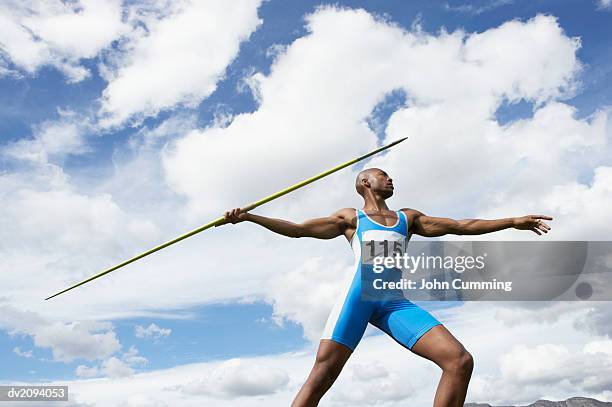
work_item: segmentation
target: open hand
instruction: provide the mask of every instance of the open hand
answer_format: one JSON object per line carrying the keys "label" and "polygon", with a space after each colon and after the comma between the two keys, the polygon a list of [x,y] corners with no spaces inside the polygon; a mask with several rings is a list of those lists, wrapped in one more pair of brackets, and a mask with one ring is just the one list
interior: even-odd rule
{"label": "open hand", "polygon": [[547,233],[552,228],[542,220],[553,220],[553,218],[549,216],[543,215],[526,215],[528,216],[518,217],[513,219],[514,223],[514,228],[521,230],[530,230],[539,235],[543,233]]}

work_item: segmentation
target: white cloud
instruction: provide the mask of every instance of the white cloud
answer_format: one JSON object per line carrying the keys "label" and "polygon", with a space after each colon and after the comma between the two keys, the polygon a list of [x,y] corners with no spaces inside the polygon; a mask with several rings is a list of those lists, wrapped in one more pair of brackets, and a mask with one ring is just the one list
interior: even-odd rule
{"label": "white cloud", "polygon": [[504,398],[510,401],[514,394],[521,393],[534,396],[545,394],[554,394],[550,389],[567,394],[582,394],[586,392],[593,394],[602,394],[612,385],[612,381],[607,373],[612,365],[611,342],[607,340],[586,343],[582,349],[575,351],[563,345],[544,343],[532,347],[524,346],[517,346],[500,356],[500,376],[493,378],[479,378],[476,389],[477,397],[482,400],[489,395],[494,394],[497,399]]}
{"label": "white cloud", "polygon": [[[8,144],[1,154],[3,161],[8,161],[13,171],[0,173],[0,200],[4,212],[0,219],[0,235],[4,243],[0,249],[3,260],[1,268],[8,299],[15,306],[22,309],[37,310],[54,318],[61,318],[57,312],[48,312],[50,304],[44,304],[39,301],[50,294],[49,287],[59,288],[65,284],[89,275],[95,264],[106,264],[109,258],[126,256],[131,244],[147,245],[159,238],[157,228],[152,222],[129,215],[117,205],[109,194],[100,192],[80,193],[70,177],[58,164],[66,154],[77,154],[87,150],[83,139],[87,126],[66,112],[60,120],[53,122],[46,122],[35,128],[34,138]],[[46,270],[56,270],[41,279],[40,275]],[[65,303],[66,308],[79,309]]]}
{"label": "white cloud", "polygon": [[23,351],[19,348],[21,347],[14,347],[13,350],[14,353],[22,357],[28,358],[32,358],[33,357],[33,353],[31,350],[27,351]]}
{"label": "white cloud", "polygon": [[33,337],[36,346],[41,347],[51,348],[55,360],[69,362],[78,359],[92,360],[102,358],[115,352],[120,348],[120,344],[115,334],[107,324],[79,323],[71,323],[67,324],[59,323],[55,323],[47,326],[43,326],[37,325],[34,332],[30,333]]}
{"label": "white cloud", "polygon": [[160,19],[146,20],[147,30],[137,30],[131,34],[120,54],[111,56],[111,65],[105,68],[109,83],[103,94],[101,114],[103,125],[118,125],[133,117],[136,121],[148,116],[154,116],[162,110],[174,108],[177,104],[193,107],[215,90],[217,82],[224,74],[226,68],[238,53],[240,43],[248,38],[261,22],[256,15],[260,0],[242,0],[229,2],[215,0],[206,2],[188,1],[177,3],[169,14]]}
{"label": "white cloud", "polygon": [[172,330],[168,328],[161,328],[152,322],[148,327],[142,327],[144,326],[137,325],[134,330],[135,336],[139,338],[150,339],[158,339],[164,337],[169,336]]}
{"label": "white cloud", "polygon": [[346,386],[341,387],[331,395],[331,399],[337,402],[337,405],[346,405],[350,406],[363,405],[378,405],[390,403],[408,403],[405,401],[415,395],[416,390],[413,384],[407,381],[401,374],[394,372],[389,372],[382,361],[372,361],[360,364],[355,364],[352,369],[352,381],[351,386]]}
{"label": "white cloud", "polygon": [[75,374],[80,378],[89,378],[98,376],[99,374],[98,368],[94,366],[95,367],[88,367],[84,365],[79,365],[75,370]]}
{"label": "white cloud", "polygon": [[612,9],[612,0],[597,0],[597,8],[601,10],[608,10]]}
{"label": "white cloud", "polygon": [[149,395],[145,394],[133,394],[129,395],[125,401],[118,404],[117,407],[166,407],[170,405],[160,400],[155,400],[155,398]]}
{"label": "white cloud", "polygon": [[[163,154],[167,181],[178,192],[187,195],[196,213],[206,215],[200,208],[219,208],[235,206],[291,184],[312,174],[314,168],[320,170],[373,148],[376,138],[363,122],[376,104],[391,90],[401,88],[410,96],[412,107],[396,113],[394,117],[403,115],[410,124],[409,129],[394,119],[393,138],[408,135],[422,138],[397,147],[395,156],[410,157],[392,165],[396,173],[407,174],[411,181],[426,178],[421,173],[430,174],[432,169],[416,153],[424,142],[431,148],[441,142],[451,155],[464,143],[467,155],[474,147],[464,139],[470,134],[474,144],[483,142],[481,136],[495,130],[487,120],[503,100],[529,99],[543,103],[573,88],[573,76],[580,67],[575,55],[579,42],[565,36],[554,18],[539,16],[525,23],[513,21],[479,34],[467,35],[461,32],[433,36],[423,33],[407,33],[394,26],[379,22],[363,11],[323,8],[306,19],[311,33],[289,45],[273,64],[270,75],[255,74],[262,103],[256,112],[236,116],[227,129],[213,128],[192,132],[176,142]],[[350,202],[351,188],[344,188],[338,195],[339,201]],[[443,176],[438,188],[443,190],[450,181],[459,190],[460,184]],[[456,175],[469,174],[474,168],[462,161],[464,169]],[[202,174],[224,173],[224,177],[210,177],[202,183]],[[267,182],[253,182],[253,171],[256,167],[257,177]],[[346,34],[338,34],[336,27],[342,25]],[[227,188],[226,179],[232,179],[232,188]],[[319,190],[316,185],[310,188],[311,194]]]}
{"label": "white cloud", "polygon": [[100,370],[106,377],[113,378],[129,377],[134,374],[134,370],[125,362],[115,357],[110,357],[103,362]]}
{"label": "white cloud", "polygon": [[86,133],[91,130],[91,126],[86,119],[79,117],[73,112],[60,110],[60,119],[45,121],[38,125],[33,127],[33,137],[29,139],[23,138],[8,144],[4,146],[2,154],[3,156],[17,160],[28,161],[40,164],[44,164],[50,161],[57,161],[68,155],[74,155],[81,154],[91,151],[86,142]]}
{"label": "white cloud", "polygon": [[612,309],[609,307],[607,302],[598,302],[591,305],[582,319],[576,321],[576,326],[577,328],[593,334],[594,335],[600,335],[612,338]]}
{"label": "white cloud", "polygon": [[[300,265],[294,270],[290,270],[279,275],[273,275],[267,284],[268,300],[274,307],[274,316],[278,324],[282,325],[283,320],[289,320],[300,324],[304,330],[304,336],[315,343],[320,336],[329,312],[342,288],[343,277],[351,273],[352,269],[349,265],[340,261],[332,262],[331,258],[312,258]],[[305,290],[309,291],[306,295]]]}
{"label": "white cloud", "polygon": [[[608,372],[612,355],[612,346],[609,339],[593,339],[573,326],[578,315],[562,315],[555,321],[545,325],[525,319],[522,327],[508,326],[496,318],[497,303],[474,302],[449,310],[432,311],[475,357],[475,367],[467,398],[467,402],[488,402],[494,405],[525,405],[542,398],[561,400],[579,394],[612,402],[612,395],[605,390],[609,385]],[[309,372],[314,359],[314,348],[310,346],[299,352],[190,364],[123,377],[65,382],[75,394],[75,400],[103,405],[116,405],[133,396],[135,402],[146,397],[149,405],[170,405],[174,406],[207,405],[240,407],[264,405],[277,406],[289,405]],[[431,405],[441,370],[432,362],[414,355],[385,335],[365,337],[345,366],[337,381],[321,403],[330,406],[360,406],[383,405],[390,407]]]}
{"label": "white cloud", "polygon": [[123,353],[120,357],[112,356],[102,361],[102,363],[98,366],[93,366],[89,367],[84,365],[80,365],[76,368],[75,373],[79,378],[90,378],[100,376],[104,376],[110,378],[115,378],[128,377],[133,375],[134,371],[133,367],[138,366],[145,366],[149,361],[144,357],[140,355],[138,350],[135,346],[131,346],[129,350]]}
{"label": "white cloud", "polygon": [[121,2],[117,0],[108,1],[92,0],[82,0],[73,2],[29,0],[25,1],[3,1],[0,8],[0,47],[2,56],[9,60],[16,66],[29,74],[34,74],[41,66],[50,65],[62,71],[70,82],[77,82],[89,76],[89,71],[79,63],[83,59],[92,58],[119,36],[127,30],[121,19]]}
{"label": "white cloud", "polygon": [[557,322],[563,316],[581,313],[583,316],[586,311],[584,304],[579,302],[569,302],[553,301],[549,302],[539,301],[531,301],[527,302],[521,302],[499,303],[495,315],[497,320],[510,327],[520,326],[521,324],[536,322],[540,324],[549,324]]}
{"label": "white cloud", "polygon": [[32,312],[21,311],[10,305],[0,305],[0,327],[14,334],[23,334],[32,337],[36,347],[50,348],[52,352],[54,361],[70,362],[76,359],[94,360],[108,357],[120,349],[120,344],[110,324],[84,321],[80,322],[67,323],[50,321]]}
{"label": "white cloud", "polygon": [[122,360],[131,366],[146,365],[149,361],[144,357],[140,355],[139,356],[139,352],[135,346],[131,346],[128,351],[122,355]]}
{"label": "white cloud", "polygon": [[478,15],[502,6],[512,4],[514,0],[493,0],[483,5],[479,6],[471,4],[464,4],[453,6],[447,3],[444,4],[444,9],[450,11],[464,13],[472,15]]}
{"label": "white cloud", "polygon": [[271,394],[284,389],[289,380],[288,373],[281,369],[256,363],[246,363],[239,359],[233,359],[224,362],[211,371],[208,377],[185,385],[181,390],[187,394],[203,394],[210,395],[214,397],[229,398],[231,399],[243,396],[255,396]]}

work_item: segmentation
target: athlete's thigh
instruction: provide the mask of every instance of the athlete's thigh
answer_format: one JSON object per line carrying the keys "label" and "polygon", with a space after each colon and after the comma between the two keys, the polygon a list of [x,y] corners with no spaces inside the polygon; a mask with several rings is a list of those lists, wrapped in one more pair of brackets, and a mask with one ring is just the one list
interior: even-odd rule
{"label": "athlete's thigh", "polygon": [[345,346],[353,352],[361,339],[367,327],[368,322],[376,308],[376,304],[371,301],[362,301],[360,281],[358,275],[352,281],[352,283],[339,297],[329,316],[321,338],[334,341]]}
{"label": "athlete's thigh", "polygon": [[466,350],[459,340],[457,340],[445,326],[440,325],[434,327],[422,336],[414,345],[411,350],[416,354],[432,361],[441,367],[450,362],[465,352]]}
{"label": "athlete's thigh", "polygon": [[414,303],[408,300],[399,300],[384,303],[374,314],[371,323],[388,334],[395,340],[403,346],[411,350],[414,346],[428,331],[441,324],[441,322],[428,312]]}

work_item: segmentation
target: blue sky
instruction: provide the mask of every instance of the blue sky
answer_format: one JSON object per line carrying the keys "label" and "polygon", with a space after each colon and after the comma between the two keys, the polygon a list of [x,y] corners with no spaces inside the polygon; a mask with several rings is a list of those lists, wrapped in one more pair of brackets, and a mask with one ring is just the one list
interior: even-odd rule
{"label": "blue sky", "polygon": [[[11,260],[5,286],[15,290],[5,294],[0,306],[9,306],[15,321],[33,316],[65,327],[75,321],[109,322],[111,327],[85,331],[90,339],[102,331],[111,350],[93,357],[57,357],[56,344],[30,325],[12,322],[0,323],[0,380],[34,382],[78,379],[77,367],[97,368],[101,377],[104,364],[113,355],[132,373],[150,372],[194,363],[283,354],[312,348],[323,312],[310,316],[306,301],[297,305],[245,275],[282,274],[303,264],[301,260],[323,258],[325,267],[336,257],[342,264],[329,267],[337,271],[350,262],[350,253],[344,242],[287,243],[249,226],[242,236],[223,229],[216,238],[200,237],[165,256],[155,255],[141,267],[120,271],[90,292],[47,309],[36,300],[44,290],[50,294],[62,286],[204,222],[237,199],[248,200],[326,166],[389,137],[386,128],[403,129],[401,110],[426,105],[439,96],[422,96],[407,85],[364,98],[370,110],[348,132],[359,129],[364,145],[337,155],[325,152],[340,146],[318,134],[299,165],[296,156],[261,158],[275,169],[288,168],[287,174],[270,181],[271,174],[257,174],[256,160],[233,172],[221,165],[219,174],[206,172],[215,195],[201,189],[202,180],[178,181],[209,167],[189,167],[190,152],[202,150],[202,163],[212,154],[227,163],[247,156],[249,133],[231,133],[243,122],[254,126],[253,139],[274,126],[259,131],[253,119],[274,110],[265,106],[282,89],[296,88],[296,101],[304,95],[299,82],[281,82],[305,64],[290,61],[312,37],[307,16],[322,15],[320,6],[333,6],[337,12],[361,9],[376,23],[437,40],[447,33],[464,32],[463,39],[492,31],[514,19],[526,28],[536,16],[553,16],[562,32],[551,34],[559,47],[547,61],[566,63],[567,40],[581,39],[575,54],[581,68],[568,68],[553,85],[543,85],[535,91],[522,91],[509,103],[510,88],[495,96],[494,115],[481,119],[509,137],[530,133],[535,112],[566,106],[577,110],[568,120],[570,134],[598,134],[597,117],[605,123],[612,100],[612,10],[609,2],[571,0],[563,1],[341,1],[332,3],[270,0],[250,3],[251,10],[227,40],[237,47],[223,52],[226,64],[206,77],[215,87],[213,92],[176,96],[167,106],[147,111],[150,105],[136,106],[121,120],[121,107],[114,107],[110,89],[139,55],[131,52],[148,33],[137,32],[138,24],[145,24],[152,33],[166,16],[163,8],[139,21],[127,19],[127,8],[142,6],[138,1],[119,4],[123,26],[102,45],[78,44],[96,51],[80,53],[41,32],[37,40],[48,46],[47,60],[24,63],[6,45],[15,39],[0,37],[0,176],[4,185],[0,195],[6,203],[26,190],[41,195],[26,204],[17,198],[2,225],[16,224],[10,232],[17,238],[0,249]],[[580,146],[591,146],[589,136],[583,137],[566,170],[555,161],[544,171],[535,157],[518,159],[491,176],[491,182],[467,182],[465,189],[441,195],[434,184],[446,185],[439,175],[432,176],[429,199],[405,194],[411,201],[446,216],[493,216],[527,206],[528,199],[514,189],[524,181],[508,178],[517,171],[527,180],[535,174],[562,174],[568,178],[551,180],[550,195],[574,182],[589,187],[597,184],[597,169],[610,164],[605,148],[583,151]],[[271,205],[268,214],[304,219],[329,210],[327,204],[309,200],[321,190],[313,189]],[[237,261],[222,266],[240,273],[235,296],[229,288],[214,289],[208,280],[190,280],[207,266],[218,267],[217,254]],[[56,125],[75,129],[75,139],[60,140],[58,151],[44,129]],[[66,214],[54,213],[54,206],[44,204],[54,192],[71,199]],[[609,231],[590,219],[577,233],[584,237],[605,236]],[[136,337],[135,328],[153,325],[170,332],[155,339]],[[21,24],[24,11],[7,4],[0,6],[0,14]],[[100,210],[99,236],[87,229],[63,229],[64,222],[95,224]],[[247,177],[252,181],[239,181],[230,193],[216,177]],[[228,247],[245,248],[253,242],[252,259],[236,256]],[[228,143],[198,144],[208,133],[212,139],[226,131]],[[148,362],[130,364],[126,355],[133,346]],[[178,79],[156,72],[149,88]],[[533,66],[542,78],[554,77],[556,67]],[[57,11],[34,8],[42,24]],[[89,70],[89,76],[70,78],[74,66]],[[412,171],[389,158],[376,162],[400,169]],[[148,87],[135,87],[122,95],[146,94]],[[309,142],[298,127],[295,134],[296,145]],[[328,206],[339,204],[346,195],[333,195]],[[171,279],[165,300],[163,275]],[[440,310],[448,304],[425,304],[429,309]],[[420,127],[405,129],[428,132],[425,118]],[[112,125],[103,124],[104,117],[120,118]],[[39,208],[36,217],[19,208]],[[37,260],[31,254],[42,248],[46,254]],[[319,130],[334,127],[321,118]],[[59,236],[42,235],[60,226]],[[310,105],[297,106],[308,118]],[[115,306],[110,298],[116,288],[119,300]],[[412,193],[412,179],[406,176],[404,183]],[[52,254],[56,244],[70,249]],[[353,28],[337,25],[338,35]],[[188,294],[178,294],[181,279]],[[265,93],[262,100],[248,83]],[[551,154],[561,161],[568,151]],[[36,290],[27,286],[33,277],[37,280]],[[364,83],[376,84],[364,71]],[[169,84],[159,95],[173,94]],[[31,159],[25,155],[37,153],[45,158]],[[505,42],[499,41],[500,52],[506,54]],[[570,222],[560,232],[575,230]],[[299,251],[300,260],[292,259],[292,251]],[[265,251],[277,246],[280,255]],[[562,204],[550,208],[564,213]],[[291,143],[279,147],[292,152]],[[303,60],[319,58],[316,52]],[[317,157],[310,167],[307,157]],[[359,204],[354,198],[344,206]],[[200,283],[204,294],[196,295]],[[500,79],[512,73],[499,72]],[[317,112],[310,121],[318,123]],[[260,83],[252,85],[254,74]]]}

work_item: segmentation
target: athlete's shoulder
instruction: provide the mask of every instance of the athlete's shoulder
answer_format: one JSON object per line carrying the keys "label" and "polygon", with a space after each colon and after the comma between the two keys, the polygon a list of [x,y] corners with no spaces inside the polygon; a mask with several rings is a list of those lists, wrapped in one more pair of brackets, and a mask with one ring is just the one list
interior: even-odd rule
{"label": "athlete's shoulder", "polygon": [[335,216],[341,217],[349,221],[355,218],[356,210],[355,208],[343,208],[338,210],[332,215]]}
{"label": "athlete's shoulder", "polygon": [[403,212],[404,212],[408,219],[409,223],[413,224],[414,219],[424,215],[423,213],[415,209],[409,208],[403,208],[399,210]]}
{"label": "athlete's shoulder", "polygon": [[400,211],[402,211],[408,214],[412,214],[423,215],[423,213],[415,209],[411,208],[401,208]]}
{"label": "athlete's shoulder", "polygon": [[350,228],[355,227],[357,219],[356,214],[356,208],[343,208],[336,211],[332,216],[340,219],[344,223],[345,227]]}

